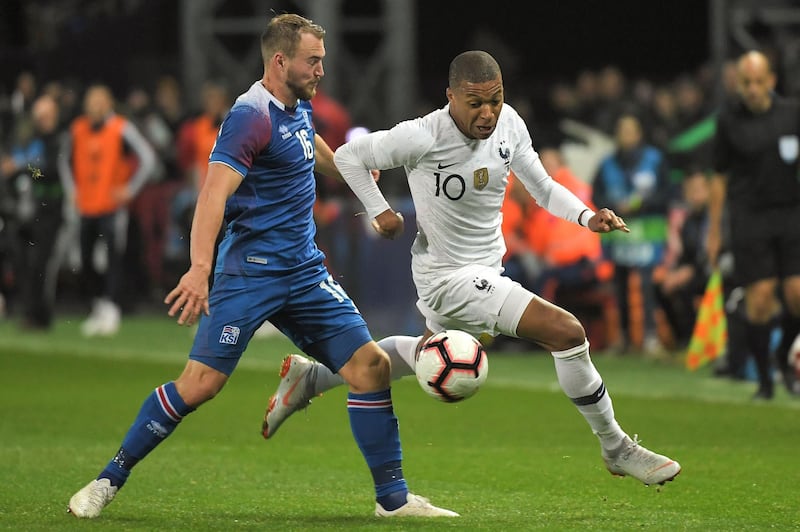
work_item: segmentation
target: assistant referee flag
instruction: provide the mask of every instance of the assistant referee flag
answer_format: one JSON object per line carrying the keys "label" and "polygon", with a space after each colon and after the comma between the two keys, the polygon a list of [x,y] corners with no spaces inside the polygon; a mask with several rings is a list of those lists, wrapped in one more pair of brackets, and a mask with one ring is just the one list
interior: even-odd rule
{"label": "assistant referee flag", "polygon": [[727,325],[722,288],[722,278],[718,269],[713,271],[708,281],[699,307],[696,321],[686,356],[686,367],[691,370],[695,370],[710,361],[715,359],[725,351],[727,339]]}

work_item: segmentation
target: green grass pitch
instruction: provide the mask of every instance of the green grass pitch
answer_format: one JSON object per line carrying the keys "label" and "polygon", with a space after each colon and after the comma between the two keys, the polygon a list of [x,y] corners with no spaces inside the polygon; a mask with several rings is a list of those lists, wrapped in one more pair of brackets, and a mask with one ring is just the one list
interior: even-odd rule
{"label": "green grass pitch", "polygon": [[270,442],[261,439],[260,424],[267,397],[277,385],[280,360],[294,348],[283,338],[255,339],[222,394],[183,421],[175,434],[135,468],[127,485],[96,521],[79,520],[65,513],[68,498],[98,473],[115,452],[146,394],[181,372],[191,341],[191,331],[164,317],[127,317],[116,339],[82,339],[78,319],[64,319],[48,334],[21,333],[13,324],[0,322],[0,530],[398,530],[736,530],[800,530],[800,402],[780,391],[771,403],[750,403],[754,385],[713,378],[708,368],[690,374],[677,363],[595,354],[594,360],[611,394],[619,421],[632,436],[636,432],[644,445],[680,460],[684,472],[663,487],[647,487],[630,478],[611,477],[603,467],[596,438],[557,385],[550,355],[543,353],[501,353],[489,347],[490,375],[484,388],[474,397],[460,404],[440,404],[422,393],[413,377],[393,383],[393,395],[404,447],[404,470],[412,490],[463,515],[456,519],[384,521],[372,516],[374,501],[370,475],[352,438],[345,409],[346,388],[333,389],[287,422]]}

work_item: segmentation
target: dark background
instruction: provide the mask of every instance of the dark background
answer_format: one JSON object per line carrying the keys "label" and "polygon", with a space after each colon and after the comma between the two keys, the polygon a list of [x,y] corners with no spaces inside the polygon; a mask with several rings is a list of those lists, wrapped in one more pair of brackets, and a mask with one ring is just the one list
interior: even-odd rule
{"label": "dark background", "polygon": [[[500,57],[507,83],[546,83],[559,79],[572,80],[580,69],[618,65],[629,78],[647,77],[655,81],[671,79],[682,72],[692,72],[709,58],[708,6],[705,0],[682,0],[674,2],[649,2],[638,0],[561,0],[556,2],[458,1],[417,0],[416,5],[420,88],[423,97],[441,98],[447,65],[454,55],[469,48],[487,48]],[[84,83],[100,76],[117,91],[164,73],[180,74],[180,47],[179,2],[175,0],[141,0],[137,2],[107,2],[108,10],[88,14],[86,6],[93,3],[76,0],[3,0],[0,5],[0,88],[9,89],[20,70],[31,69],[41,80],[74,78]],[[252,9],[251,2],[226,2],[218,9],[221,15],[241,14]],[[372,0],[345,1],[345,11],[355,13],[369,11]],[[49,14],[31,22],[27,4],[50,6]],[[276,9],[285,9],[287,2],[276,2]],[[260,64],[254,67],[260,76]]]}
{"label": "dark background", "polygon": [[513,50],[526,74],[537,74],[548,78],[561,77],[572,79],[579,69],[588,68],[596,69],[614,63],[630,74],[659,78],[671,78],[674,74],[694,69],[708,58],[708,8],[705,0],[683,0],[672,2],[656,2],[636,0],[562,0],[546,2],[460,1],[454,10],[452,2],[418,1],[418,13],[420,42],[419,53],[422,74],[434,75],[456,54],[485,40],[487,35],[493,34]]}

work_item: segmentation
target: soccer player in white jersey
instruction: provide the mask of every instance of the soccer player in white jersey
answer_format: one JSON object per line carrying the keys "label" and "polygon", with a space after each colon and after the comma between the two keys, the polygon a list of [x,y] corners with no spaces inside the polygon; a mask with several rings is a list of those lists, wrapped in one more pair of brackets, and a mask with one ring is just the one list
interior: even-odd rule
{"label": "soccer player in white jersey", "polygon": [[[676,461],[645,449],[627,435],[616,421],[611,399],[589,355],[589,346],[583,326],[571,313],[543,299],[501,274],[505,246],[501,230],[501,209],[510,169],[514,172],[538,204],[554,214],[596,232],[629,231],[623,220],[606,207],[595,212],[546,173],[533,146],[526,124],[509,104],[505,105],[501,69],[492,56],[482,51],[468,51],[457,56],[450,64],[446,106],[423,117],[399,123],[391,129],[362,136],[337,149],[335,157],[336,166],[364,206],[377,232],[390,239],[403,232],[403,218],[388,205],[369,169],[405,168],[417,215],[418,234],[412,246],[412,274],[419,298],[417,305],[426,320],[426,331],[419,337],[391,336],[378,343],[391,356],[393,378],[414,374],[415,354],[423,342],[433,334],[446,329],[460,329],[477,336],[482,334],[515,336],[535,343],[552,353],[559,384],[600,440],[602,456],[610,473],[621,476],[630,475],[646,484],[661,484],[674,478],[682,470]],[[343,382],[323,366],[296,354],[285,358],[278,390],[270,399],[262,428],[264,437],[269,439],[291,413],[306,406],[311,398]]]}

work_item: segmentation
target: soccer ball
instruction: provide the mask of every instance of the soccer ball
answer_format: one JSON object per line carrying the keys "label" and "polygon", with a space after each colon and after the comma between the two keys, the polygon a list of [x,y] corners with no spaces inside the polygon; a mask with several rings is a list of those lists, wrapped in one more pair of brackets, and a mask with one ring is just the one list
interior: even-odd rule
{"label": "soccer ball", "polygon": [[445,330],[430,337],[423,345],[416,358],[416,377],[422,389],[432,397],[445,402],[457,402],[473,396],[485,381],[488,374],[488,361],[486,353],[481,343],[468,333],[458,330]]}

